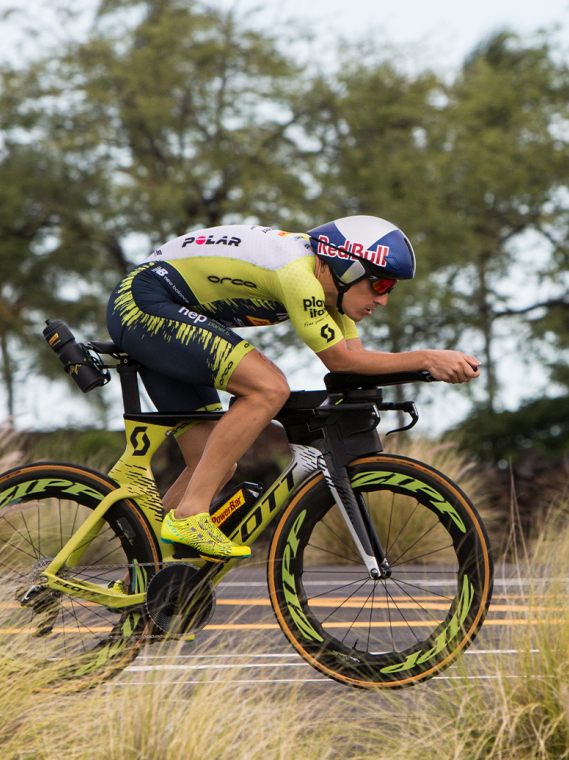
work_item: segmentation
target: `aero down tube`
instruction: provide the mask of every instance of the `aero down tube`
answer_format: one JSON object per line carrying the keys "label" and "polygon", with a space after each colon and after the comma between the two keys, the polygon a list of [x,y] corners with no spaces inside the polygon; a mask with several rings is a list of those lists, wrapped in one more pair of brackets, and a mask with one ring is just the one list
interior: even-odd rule
{"label": "aero down tube", "polygon": [[[257,538],[278,513],[280,512],[294,490],[310,475],[318,471],[318,461],[321,454],[317,449],[307,446],[291,444],[293,458],[286,468],[266,492],[258,499],[244,518],[229,537],[232,541],[245,545],[252,545]],[[227,561],[211,581],[216,585],[240,560],[236,559]]]}

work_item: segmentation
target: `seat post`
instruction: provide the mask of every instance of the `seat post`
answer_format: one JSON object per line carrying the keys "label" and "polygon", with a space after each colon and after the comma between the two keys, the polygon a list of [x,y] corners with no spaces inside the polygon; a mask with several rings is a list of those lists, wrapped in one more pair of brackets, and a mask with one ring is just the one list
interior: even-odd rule
{"label": "seat post", "polygon": [[141,414],[141,406],[137,375],[141,365],[129,357],[128,358],[122,357],[117,368],[120,378],[123,402],[124,410],[124,414]]}

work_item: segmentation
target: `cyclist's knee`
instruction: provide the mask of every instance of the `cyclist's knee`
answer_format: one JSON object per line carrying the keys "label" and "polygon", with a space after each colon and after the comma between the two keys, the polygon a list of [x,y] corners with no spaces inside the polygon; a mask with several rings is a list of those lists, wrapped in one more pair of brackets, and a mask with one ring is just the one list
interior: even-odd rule
{"label": "cyclist's knee", "polygon": [[259,391],[259,396],[262,404],[268,407],[272,412],[276,412],[282,407],[289,397],[290,393],[290,389],[288,383],[277,375],[273,382],[272,382]]}

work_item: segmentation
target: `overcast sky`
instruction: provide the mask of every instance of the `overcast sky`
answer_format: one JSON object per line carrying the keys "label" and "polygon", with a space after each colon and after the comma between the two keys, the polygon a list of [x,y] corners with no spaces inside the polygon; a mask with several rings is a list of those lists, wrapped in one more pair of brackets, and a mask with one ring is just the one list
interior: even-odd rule
{"label": "overcast sky", "polygon": [[[334,51],[336,41],[340,37],[353,41],[368,37],[403,48],[405,55],[412,55],[420,67],[429,66],[448,71],[458,66],[477,43],[498,29],[509,28],[524,35],[531,34],[539,29],[559,27],[559,41],[569,49],[569,2],[565,0],[542,0],[536,2],[508,0],[369,0],[267,0],[211,0],[210,4],[221,9],[235,9],[239,15],[256,10],[250,21],[277,32],[290,22],[315,34],[314,48]],[[21,37],[20,29],[27,24],[46,30],[53,16],[51,9],[56,3],[43,0],[0,0],[0,12],[15,8],[16,13],[0,23],[0,57],[13,54]],[[95,0],[77,0],[69,4],[78,11],[95,7]],[[52,31],[54,41],[59,35],[62,39],[66,36],[61,29]],[[79,22],[72,29],[84,30],[87,24]]]}

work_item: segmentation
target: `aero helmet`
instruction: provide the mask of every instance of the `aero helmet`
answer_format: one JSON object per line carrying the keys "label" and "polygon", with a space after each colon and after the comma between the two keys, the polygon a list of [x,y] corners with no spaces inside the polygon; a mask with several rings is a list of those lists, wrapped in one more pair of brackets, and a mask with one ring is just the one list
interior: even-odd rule
{"label": "aero helmet", "polygon": [[[411,280],[415,274],[415,256],[410,242],[401,230],[391,223],[378,217],[360,215],[342,218],[307,231],[314,253],[322,258],[329,267],[338,290],[338,299],[337,306],[340,311],[343,295],[351,286],[365,277],[375,280],[392,280],[394,286],[397,280]],[[385,289],[377,292],[389,292]]]}

